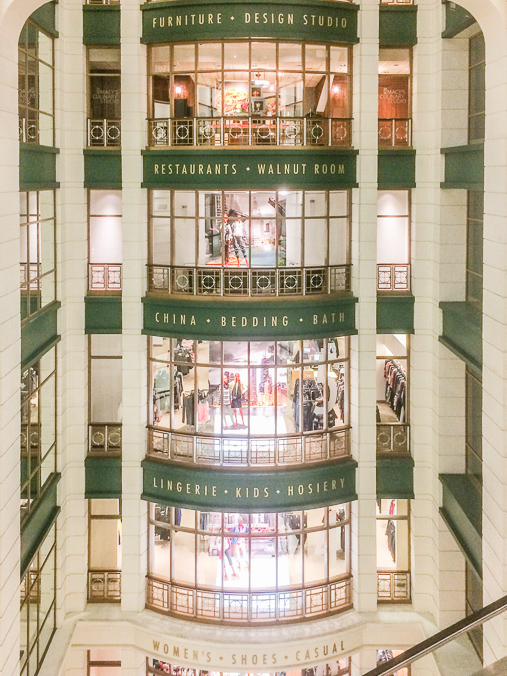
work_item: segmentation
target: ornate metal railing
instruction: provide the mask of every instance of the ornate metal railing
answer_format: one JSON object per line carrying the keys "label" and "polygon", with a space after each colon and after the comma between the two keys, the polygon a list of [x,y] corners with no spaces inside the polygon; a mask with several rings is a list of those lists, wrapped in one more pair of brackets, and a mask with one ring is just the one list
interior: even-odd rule
{"label": "ornate metal railing", "polygon": [[20,117],[18,125],[18,134],[20,142],[35,144],[39,144],[39,130],[37,120],[29,120],[24,117]]}
{"label": "ornate metal railing", "polygon": [[148,431],[148,454],[152,456],[178,462],[230,467],[247,466],[278,466],[320,462],[349,456],[350,452],[349,430],[281,438],[240,438],[236,437],[226,438],[173,433],[149,426]]}
{"label": "ornate metal railing", "polygon": [[121,291],[122,287],[122,264],[89,264],[89,291]]}
{"label": "ornate metal railing", "polygon": [[29,426],[25,424],[21,424],[20,443],[22,452],[32,452],[37,450],[40,446],[41,434],[40,426],[34,423]]}
{"label": "ornate metal railing", "polygon": [[265,117],[252,115],[252,116],[201,118],[154,118],[148,120],[148,146],[235,146],[239,145],[256,146],[317,146],[348,147],[352,146],[351,131],[352,118],[297,117]]}
{"label": "ornate metal railing", "polygon": [[88,576],[88,602],[119,602],[121,599],[121,572],[108,570],[98,570],[96,571],[89,571]]}
{"label": "ornate metal railing", "polygon": [[413,4],[413,0],[380,0],[380,4],[395,5],[409,5]]}
{"label": "ornate metal railing", "polygon": [[88,119],[87,142],[88,146],[113,147],[119,147],[121,144],[121,120],[116,120],[104,119],[100,120],[94,119]]}
{"label": "ornate metal railing", "polygon": [[103,5],[120,4],[120,0],[87,0],[86,4],[97,5]]}
{"label": "ornate metal railing", "polygon": [[387,602],[403,602],[410,601],[411,597],[410,572],[405,571],[388,571],[377,573],[377,600]]}
{"label": "ornate metal railing", "polygon": [[317,616],[351,608],[351,578],[304,589],[270,592],[261,591],[255,592],[234,592],[197,589],[175,585],[149,576],[147,580],[147,607],[154,610],[187,617],[201,618],[206,620],[235,623],[288,621]]}
{"label": "ornate metal railing", "polygon": [[[412,143],[411,136],[411,118],[400,118],[398,119],[388,118],[378,120],[378,143],[379,147],[410,147]],[[399,4],[410,4],[408,3],[396,3]]]}
{"label": "ornate metal railing", "polygon": [[153,265],[148,265],[148,291],[190,295],[243,296],[270,296],[307,295],[327,293],[346,293],[351,291],[351,265],[310,268],[243,268],[184,267]]}
{"label": "ornate metal railing", "polygon": [[377,423],[377,431],[376,440],[377,453],[381,454],[400,453],[409,453],[409,427],[406,423]]}
{"label": "ornate metal railing", "polygon": [[406,264],[377,264],[377,291],[410,291],[411,286],[410,273],[410,265]]}
{"label": "ornate metal railing", "polygon": [[40,277],[41,271],[41,265],[37,263],[20,263],[20,287],[23,289],[27,289],[40,291],[41,285],[41,281]]}
{"label": "ornate metal railing", "polygon": [[88,452],[102,454],[106,453],[110,455],[115,454],[121,454],[122,446],[122,427],[121,423],[94,423],[89,425],[89,441]]}

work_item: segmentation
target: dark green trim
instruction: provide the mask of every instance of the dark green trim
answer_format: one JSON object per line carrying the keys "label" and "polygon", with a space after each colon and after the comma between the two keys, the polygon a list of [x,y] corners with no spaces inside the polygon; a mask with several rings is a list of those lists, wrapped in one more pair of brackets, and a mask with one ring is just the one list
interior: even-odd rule
{"label": "dark green trim", "polygon": [[473,368],[480,371],[482,367],[482,314],[479,309],[466,302],[440,302],[439,306],[443,312],[443,324],[442,335],[438,340],[447,347],[455,354]]}
{"label": "dark green trim", "polygon": [[378,154],[378,189],[382,190],[391,189],[408,189],[416,186],[415,175],[415,150],[407,149],[379,149]]}
{"label": "dark green trim", "polygon": [[122,300],[121,296],[87,296],[85,299],[85,334],[121,334],[122,330]]}
{"label": "dark green trim", "polygon": [[399,46],[408,46],[417,44],[417,5],[409,5],[405,6],[395,5],[380,5],[379,28],[379,37],[380,47]]}
{"label": "dark green trim", "polygon": [[243,0],[202,0],[201,2],[179,0],[170,2],[146,3],[141,7],[143,14],[143,35],[141,41],[146,44],[217,39],[267,38],[316,41],[345,44],[357,44],[357,19],[358,5],[327,2],[323,0],[314,0],[309,4],[300,0],[264,0],[249,4]]}
{"label": "dark green trim", "polygon": [[351,459],[326,464],[285,469],[245,471],[204,468],[145,459],[142,463],[143,469],[143,500],[195,509],[212,509],[216,511],[226,511],[237,508],[248,512],[263,511],[276,511],[288,509],[302,509],[352,501],[357,499],[355,477],[357,462]]}
{"label": "dark green trim", "polygon": [[[84,149],[84,186],[87,188],[97,188],[122,189],[122,169],[121,150],[117,149]],[[89,5],[84,6],[89,8]]]}
{"label": "dark green trim", "polygon": [[36,23],[43,30],[54,38],[58,38],[59,34],[56,28],[56,2],[48,2],[40,7],[31,14],[30,19]]}
{"label": "dark green trim", "polygon": [[461,474],[440,474],[439,478],[443,486],[443,502],[440,512],[454,537],[467,558],[479,575],[482,577],[482,503],[480,494],[467,475]]}
{"label": "dark green trim", "polygon": [[20,143],[19,162],[20,160],[19,174],[20,190],[44,190],[57,189],[60,185],[56,180],[56,155],[60,152],[58,148],[53,147]]}
{"label": "dark green trim", "polygon": [[390,498],[401,499],[412,499],[415,497],[414,490],[414,462],[411,456],[377,456],[376,467],[376,482],[377,498],[382,499]]}
{"label": "dark green trim", "polygon": [[449,2],[448,0],[444,0],[445,10],[445,29],[442,33],[442,38],[452,38],[470,26],[475,22],[475,18],[469,12],[459,5],[454,2]]}
{"label": "dark green trim", "polygon": [[119,45],[121,40],[121,14],[119,5],[89,5],[85,4],[83,7],[83,43],[86,45]]}
{"label": "dark green trim", "polygon": [[94,456],[88,456],[85,460],[85,498],[90,499],[120,499],[122,492],[122,466],[121,457],[117,456],[106,456],[102,457]]}
{"label": "dark green trim", "polygon": [[357,150],[331,149],[327,148],[318,150],[245,148],[203,149],[191,147],[185,150],[143,150],[144,179],[141,187],[165,189],[173,188],[196,189],[272,189],[276,182],[285,188],[300,189],[340,189],[357,187],[356,168]]}
{"label": "dark green trim", "polygon": [[484,143],[479,143],[462,146],[442,148],[440,153],[444,155],[444,182],[441,183],[441,188],[446,189],[484,190]]}
{"label": "dark green trim", "polygon": [[144,323],[143,334],[201,339],[234,340],[293,339],[331,336],[352,335],[357,333],[355,326],[355,297],[320,297],[307,297],[303,300],[273,299],[268,300],[244,299],[239,302],[235,299],[212,298],[201,300],[146,297],[142,299],[144,310]]}
{"label": "dark green trim", "polygon": [[60,301],[54,301],[37,312],[28,320],[22,324],[21,333],[21,366],[24,369],[39,359],[60,340],[57,328],[57,318],[58,310],[61,306]]}
{"label": "dark green trim", "polygon": [[20,573],[21,579],[26,572],[40,545],[41,545],[60,512],[60,508],[57,504],[57,486],[62,474],[54,473],[44,487],[35,507],[22,525],[21,536]]}
{"label": "dark green trim", "polygon": [[414,333],[414,313],[415,297],[409,294],[397,296],[391,295],[379,295],[377,297],[377,333],[381,334],[392,333]]}

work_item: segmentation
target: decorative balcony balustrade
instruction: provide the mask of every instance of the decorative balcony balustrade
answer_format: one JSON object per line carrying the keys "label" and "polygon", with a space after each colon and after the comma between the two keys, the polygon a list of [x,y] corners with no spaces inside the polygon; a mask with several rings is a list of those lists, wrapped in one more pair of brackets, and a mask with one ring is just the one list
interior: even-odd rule
{"label": "decorative balcony balustrade", "polygon": [[409,454],[409,427],[406,423],[396,423],[377,423],[377,438],[376,445],[378,454],[387,454],[394,453]]}
{"label": "decorative balcony balustrade", "polygon": [[101,120],[92,119],[88,119],[87,144],[90,147],[120,147],[121,143],[121,121],[105,119]]}
{"label": "decorative balcony balustrade", "polygon": [[108,570],[98,570],[88,572],[88,602],[120,602],[121,598],[121,572]]}
{"label": "decorative balcony balustrade", "polygon": [[410,147],[412,143],[411,136],[411,118],[401,118],[397,119],[389,118],[388,119],[378,119],[378,144],[380,148],[387,147]]}
{"label": "decorative balcony balustrade", "polygon": [[350,454],[349,443],[349,430],[281,438],[227,438],[179,434],[160,430],[153,427],[148,427],[148,455],[155,457],[178,462],[230,467],[253,466],[281,466],[320,462],[346,457]]}
{"label": "decorative balcony balustrade", "polygon": [[272,296],[307,295],[329,293],[345,293],[351,291],[351,265],[311,268],[243,268],[184,267],[148,265],[148,292],[161,292],[170,294],[232,296]]}
{"label": "decorative balcony balustrade", "polygon": [[315,146],[348,147],[352,146],[350,118],[326,118],[314,117],[296,118],[244,116],[240,117],[191,118],[157,118],[148,120],[148,146],[239,146],[288,146],[292,147]]}
{"label": "decorative balcony balustrade", "polygon": [[122,446],[122,425],[119,423],[94,423],[89,425],[89,441],[88,452],[95,454],[106,454],[110,455],[115,454],[121,454]]}
{"label": "decorative balcony balustrade", "polygon": [[20,117],[18,130],[19,141],[24,143],[37,144],[39,143],[39,131],[38,124],[36,119],[32,119],[30,120],[24,117]]}
{"label": "decorative balcony balustrade", "polygon": [[395,571],[377,572],[377,600],[387,602],[403,602],[410,601],[411,597],[410,573],[405,571],[403,572]]}
{"label": "decorative balcony balustrade", "polygon": [[411,5],[413,4],[413,0],[380,0],[380,4],[383,5]]}
{"label": "decorative balcony balustrade", "polygon": [[89,264],[89,291],[122,291],[122,264]]}
{"label": "decorative balcony balustrade", "polygon": [[269,592],[228,592],[183,587],[150,577],[147,581],[147,607],[170,614],[197,618],[210,621],[218,621],[234,623],[288,621],[317,616],[346,609],[351,606],[351,578],[327,584],[304,589]]}
{"label": "decorative balcony balustrade", "polygon": [[409,292],[411,288],[410,271],[410,265],[406,264],[377,264],[377,291],[398,291]]}

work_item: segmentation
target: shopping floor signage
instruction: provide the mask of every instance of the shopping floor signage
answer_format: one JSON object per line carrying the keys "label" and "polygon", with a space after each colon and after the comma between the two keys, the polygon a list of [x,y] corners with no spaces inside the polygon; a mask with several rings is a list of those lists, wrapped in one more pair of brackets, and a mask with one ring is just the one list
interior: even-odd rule
{"label": "shopping floor signage", "polygon": [[356,150],[322,150],[262,149],[254,148],[204,149],[191,146],[185,150],[143,150],[143,188],[222,189],[272,189],[276,186],[289,189],[342,189],[356,187]]}
{"label": "shopping floor signage", "polygon": [[357,42],[357,5],[335,6],[325,1],[315,0],[311,4],[293,0],[252,3],[239,2],[232,0],[217,3],[209,2],[159,2],[155,7],[151,2],[143,5],[143,31],[142,42],[148,44],[211,39],[266,38],[313,40],[344,44]]}
{"label": "shopping floor signage", "polygon": [[144,323],[143,333],[149,335],[198,339],[236,340],[273,339],[300,339],[318,337],[333,337],[355,334],[355,305],[357,301],[356,297],[315,299],[310,297],[304,301],[271,300],[250,302],[250,300],[229,301],[211,296],[206,300],[179,299],[147,297],[143,297]]}
{"label": "shopping floor signage", "polygon": [[287,470],[265,471],[235,471],[197,468],[145,459],[143,463],[143,499],[148,501],[200,510],[225,511],[281,511],[291,509],[301,509],[348,502],[357,499],[355,481],[356,462],[352,459],[310,467]]}

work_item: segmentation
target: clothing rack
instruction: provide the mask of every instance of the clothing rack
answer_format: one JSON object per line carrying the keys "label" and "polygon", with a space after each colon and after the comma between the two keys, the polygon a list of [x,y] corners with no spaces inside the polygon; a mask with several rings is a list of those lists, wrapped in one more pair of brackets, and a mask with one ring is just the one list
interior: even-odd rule
{"label": "clothing rack", "polygon": [[384,371],[384,377],[386,381],[385,398],[386,402],[390,405],[400,422],[404,422],[406,414],[406,389],[407,379],[405,367],[396,359],[385,360]]}

